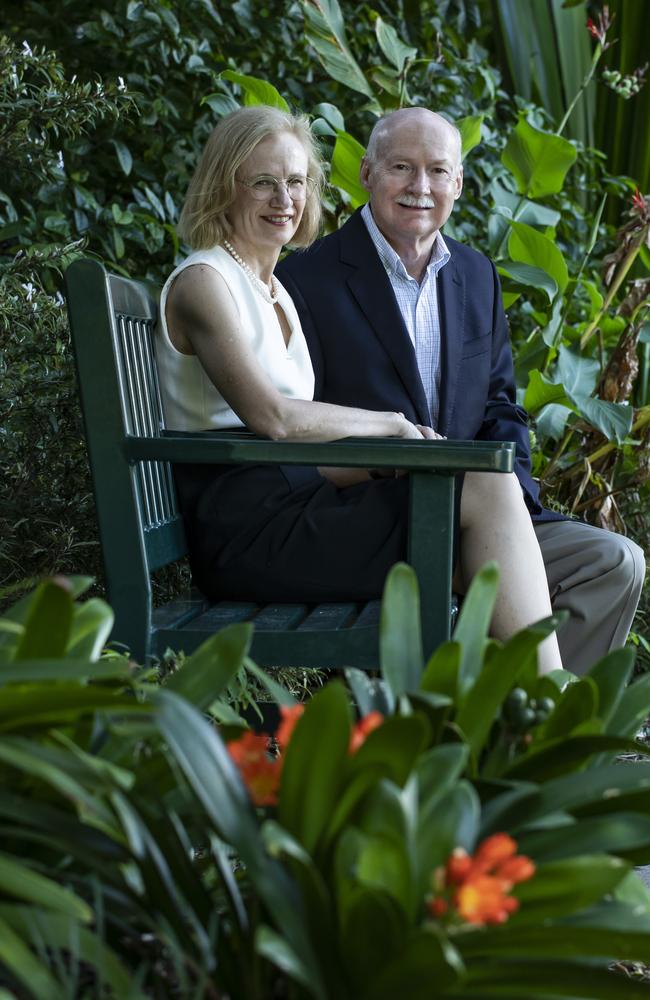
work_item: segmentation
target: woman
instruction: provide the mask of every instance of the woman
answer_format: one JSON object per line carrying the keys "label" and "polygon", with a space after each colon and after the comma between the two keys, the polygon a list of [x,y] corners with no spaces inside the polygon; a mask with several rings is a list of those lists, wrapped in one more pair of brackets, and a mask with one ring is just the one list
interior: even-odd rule
{"label": "woman", "polygon": [[[307,121],[266,106],[234,111],[214,128],[189,189],[178,228],[194,251],[172,274],[163,288],[157,354],[168,427],[184,431],[245,427],[267,438],[312,441],[357,437],[439,438],[432,429],[411,424],[401,413],[377,412],[312,401],[314,381],[308,350],[293,303],[272,273],[284,245],[307,246],[316,236],[320,215],[321,169]],[[408,484],[405,477],[373,481],[365,471],[195,465],[175,468],[195,579],[207,596],[257,600],[319,601],[336,598],[358,600],[379,596],[389,567],[405,557]],[[502,566],[502,580],[493,620],[493,634],[502,639],[552,612],[542,558],[515,476],[467,474],[460,499],[460,590],[487,559],[496,558]],[[546,671],[562,665],[554,634],[540,646],[539,670]]]}

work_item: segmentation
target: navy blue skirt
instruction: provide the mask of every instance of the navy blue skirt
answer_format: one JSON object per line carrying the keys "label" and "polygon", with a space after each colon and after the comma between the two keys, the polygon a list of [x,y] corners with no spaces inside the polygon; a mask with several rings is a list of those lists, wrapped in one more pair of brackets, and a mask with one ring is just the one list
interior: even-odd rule
{"label": "navy blue skirt", "polygon": [[[315,602],[331,600],[367,600],[380,597],[387,573],[393,564],[406,558],[409,493],[408,476],[367,481],[341,489],[322,477],[314,467],[176,465],[174,472],[187,535],[191,566],[195,583],[210,600],[219,599],[292,602]],[[456,511],[461,491],[457,483]]]}

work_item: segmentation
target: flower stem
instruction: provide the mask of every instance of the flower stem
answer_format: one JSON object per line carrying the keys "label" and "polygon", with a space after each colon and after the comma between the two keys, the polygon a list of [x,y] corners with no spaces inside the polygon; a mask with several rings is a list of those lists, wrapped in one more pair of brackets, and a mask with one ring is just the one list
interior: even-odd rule
{"label": "flower stem", "polygon": [[582,350],[593,334],[603,316],[608,309],[613,299],[625,278],[640,250],[643,239],[642,236],[639,241],[632,246],[624,258],[609,288],[602,305],[591,322],[588,325],[584,331],[580,340],[580,349]]}
{"label": "flower stem", "polygon": [[574,96],[555,134],[561,135],[576,105],[588,86],[592,79],[597,65],[603,52],[602,46],[599,41],[594,51],[590,68],[584,78],[579,89]]}

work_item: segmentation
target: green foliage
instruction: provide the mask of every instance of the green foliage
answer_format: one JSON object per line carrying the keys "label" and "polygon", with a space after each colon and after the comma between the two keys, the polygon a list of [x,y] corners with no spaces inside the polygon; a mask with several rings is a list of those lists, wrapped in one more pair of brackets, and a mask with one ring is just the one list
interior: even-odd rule
{"label": "green foliage", "polygon": [[[645,764],[613,764],[615,753],[628,748],[639,712],[650,709],[650,688],[644,679],[626,690],[633,654],[621,650],[602,660],[581,682],[566,673],[537,679],[532,656],[551,624],[534,628],[503,645],[486,640],[485,627],[497,583],[492,567],[479,573],[457,640],[465,681],[450,694],[435,695],[436,686],[449,690],[442,651],[417,672],[417,589],[410,569],[399,565],[389,574],[383,604],[382,675],[376,679],[350,670],[351,693],[337,680],[315,695],[298,720],[283,755],[277,808],[256,809],[225,741],[238,735],[231,726],[215,729],[221,695],[247,660],[249,628],[241,625],[213,637],[160,689],[151,673],[116,655],[98,657],[112,617],[103,601],[78,602],[89,580],[46,580],[0,620],[0,813],[4,844],[0,860],[0,986],[24,996],[188,996],[389,998],[399,989],[410,997],[451,996],[503,995],[503,985],[530,1000],[551,994],[579,998],[642,996],[642,991],[609,970],[611,958],[648,962],[650,955],[650,896],[630,869],[650,848],[650,805]],[[438,891],[435,873],[458,847],[472,853],[487,835],[507,832],[536,864],[534,876],[513,889],[520,907],[503,925],[481,926],[432,912],[427,902]],[[384,717],[355,752],[349,750],[355,701],[362,719],[377,709]],[[545,709],[530,721],[524,714],[534,702]],[[400,662],[398,648],[412,650]],[[212,721],[201,713],[210,704]]]}

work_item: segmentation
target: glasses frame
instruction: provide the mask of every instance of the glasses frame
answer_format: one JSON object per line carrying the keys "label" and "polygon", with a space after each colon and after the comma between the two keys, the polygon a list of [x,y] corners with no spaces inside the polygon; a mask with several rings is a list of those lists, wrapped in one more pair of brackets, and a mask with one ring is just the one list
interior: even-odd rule
{"label": "glasses frame", "polygon": [[[308,176],[291,178],[281,180],[271,175],[261,174],[255,177],[245,180],[239,178],[235,178],[236,181],[250,191],[253,198],[258,201],[269,201],[276,197],[281,187],[284,187],[290,199],[295,202],[305,202],[314,191],[316,186],[314,179]],[[304,196],[296,197],[290,192],[289,185],[292,180],[297,180],[304,181],[305,187]],[[261,193],[259,189],[254,186],[259,180],[267,180],[273,183],[273,190],[269,193]]]}

